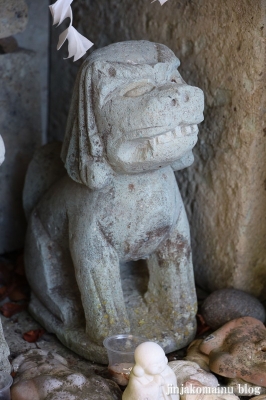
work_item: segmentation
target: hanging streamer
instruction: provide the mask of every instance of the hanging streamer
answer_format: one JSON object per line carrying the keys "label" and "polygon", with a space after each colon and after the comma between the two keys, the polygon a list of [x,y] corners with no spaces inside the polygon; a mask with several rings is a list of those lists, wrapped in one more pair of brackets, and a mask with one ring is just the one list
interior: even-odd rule
{"label": "hanging streamer", "polygon": [[[49,6],[53,19],[53,25],[57,24],[58,27],[66,18],[70,18],[70,25],[65,31],[61,33],[59,37],[59,41],[57,46],[57,50],[59,50],[67,39],[68,41],[68,58],[74,57],[74,62],[81,58],[93,45],[93,43],[78,32],[72,25],[73,19],[73,15],[72,11],[71,4],[74,0],[57,0],[53,5]],[[166,0],[158,0],[160,3],[162,5],[168,1]],[[153,0],[152,3],[156,1],[157,0]]]}
{"label": "hanging streamer", "polygon": [[[160,3],[162,5],[168,1],[169,0],[158,0]],[[152,3],[156,1],[157,0],[153,0]]]}
{"label": "hanging streamer", "polygon": [[58,27],[66,18],[70,18],[70,24],[68,28],[60,34],[57,49],[58,50],[60,49],[66,40],[68,40],[68,58],[74,57],[74,62],[81,58],[93,45],[93,43],[78,32],[72,25],[73,19],[73,15],[72,11],[71,4],[73,0],[57,0],[53,5],[49,6],[53,19],[53,25],[57,24]]}

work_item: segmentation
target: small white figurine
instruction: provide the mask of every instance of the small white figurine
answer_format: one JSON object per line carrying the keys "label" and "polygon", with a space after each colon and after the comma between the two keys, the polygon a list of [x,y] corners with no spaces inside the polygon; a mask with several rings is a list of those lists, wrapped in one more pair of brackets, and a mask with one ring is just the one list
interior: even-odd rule
{"label": "small white figurine", "polygon": [[162,348],[157,344],[153,342],[144,342],[137,347],[135,351],[135,365],[130,375],[129,383],[122,396],[122,400],[179,400],[179,394],[169,394],[169,388],[177,387],[177,382],[176,377],[172,369],[167,365],[168,361]]}

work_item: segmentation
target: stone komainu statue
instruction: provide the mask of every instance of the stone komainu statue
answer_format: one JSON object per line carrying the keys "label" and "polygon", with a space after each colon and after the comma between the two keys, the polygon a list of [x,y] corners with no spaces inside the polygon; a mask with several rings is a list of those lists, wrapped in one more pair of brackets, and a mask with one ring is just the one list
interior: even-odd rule
{"label": "stone komainu statue", "polygon": [[[25,210],[29,217],[25,259],[27,276],[32,288],[30,311],[49,331],[55,332],[63,343],[83,356],[102,362],[106,359],[101,340],[112,334],[130,332],[156,340],[169,352],[181,347],[190,341],[195,331],[196,302],[188,222],[173,171],[189,166],[193,161],[192,149],[197,141],[198,125],[203,119],[203,94],[201,90],[185,84],[178,71],[179,61],[170,49],[163,45],[144,41],[131,41],[113,44],[93,52],[82,65],[77,78],[61,155],[65,168],[54,150],[59,145],[49,145],[38,151],[29,168],[24,191]],[[125,301],[120,278],[120,263],[146,258],[149,271],[148,287],[140,306]]]}

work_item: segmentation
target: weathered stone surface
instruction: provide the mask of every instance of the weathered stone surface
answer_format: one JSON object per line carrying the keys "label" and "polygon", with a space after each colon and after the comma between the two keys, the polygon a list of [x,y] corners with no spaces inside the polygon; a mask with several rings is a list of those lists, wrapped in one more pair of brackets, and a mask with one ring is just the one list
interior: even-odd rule
{"label": "weathered stone surface", "polygon": [[[27,276],[33,291],[30,309],[37,319],[58,336],[67,346],[90,359],[101,361],[103,356],[102,342],[104,338],[113,334],[130,332],[160,343],[167,353],[189,343],[195,332],[196,300],[188,223],[173,171],[189,166],[193,160],[192,150],[197,140],[198,125],[203,119],[203,94],[200,89],[187,85],[182,79],[178,71],[179,61],[171,50],[164,45],[143,41],[130,41],[111,45],[94,52],[83,65],[78,75],[69,116],[67,133],[63,145],[61,156],[66,169],[65,176],[56,182],[47,190],[33,210],[30,217],[25,249],[25,264]],[[141,299],[144,312],[134,309],[132,320],[122,288],[119,263],[146,259],[150,276],[147,293]],[[39,180],[40,165],[33,160],[37,168],[30,166],[31,184]],[[29,198],[33,193],[29,184]],[[45,156],[43,169],[47,170]],[[48,188],[46,182],[41,178],[42,183]]]}
{"label": "weathered stone surface", "polygon": [[195,362],[190,361],[186,360],[179,360],[177,361],[173,361],[168,364],[171,369],[173,369],[177,379],[177,386],[180,387],[190,380],[196,380],[205,386],[210,387],[217,387],[219,384],[218,380],[215,375],[209,372],[205,371]]}
{"label": "weathered stone surface", "polygon": [[[1,317],[4,334],[10,351],[10,357],[11,361],[30,350],[36,349],[36,343],[32,343],[28,342],[23,339],[23,334],[32,330],[41,329],[41,327],[30,315],[27,311],[23,311],[9,318],[2,316]],[[90,362],[79,356],[61,344],[58,340],[55,335],[45,332],[38,341],[37,344],[39,349],[49,352],[55,352],[67,359],[70,364],[75,366],[75,368],[86,376],[93,375],[95,368],[99,371],[104,371],[105,367]],[[2,301],[0,305],[4,305]]]}
{"label": "weathered stone surface", "polygon": [[[175,52],[181,61],[180,71],[186,81],[202,88],[206,97],[205,121],[200,128],[199,141],[195,150],[196,161],[190,169],[178,174],[178,178],[190,221],[196,278],[200,284],[211,290],[232,286],[263,297],[266,293],[266,249],[265,245],[266,227],[266,206],[265,175],[266,165],[265,142],[265,46],[264,42],[265,2],[258,0],[227,0],[220,2],[209,0],[170,0],[161,7],[159,3],[140,0],[130,1],[103,0],[99,2],[87,0],[76,0],[73,4],[74,26],[96,44],[95,48],[117,41],[137,39],[145,39],[166,44]],[[70,100],[70,96],[79,63],[66,62],[62,58],[67,48],[59,52],[55,50],[58,37],[58,31],[53,29],[51,84],[51,107],[50,138],[62,139]]]}
{"label": "weathered stone surface", "polygon": [[213,329],[217,329],[231,320],[241,317],[249,316],[257,319],[264,323],[265,319],[265,310],[262,304],[253,296],[245,292],[235,289],[222,289],[214,292],[209,296],[206,299],[202,305],[201,309],[201,313],[207,325]]}
{"label": "weathered stone surface", "polygon": [[28,7],[24,0],[0,0],[0,38],[4,38],[15,34],[24,30],[26,26],[27,22]]}
{"label": "weathered stone surface", "polygon": [[190,344],[187,350],[187,354],[185,358],[185,359],[191,362],[193,362],[199,365],[201,369],[207,371],[205,372],[210,372],[209,364],[209,360],[208,356],[200,352],[199,348],[202,342],[202,339],[197,339],[190,343]]}
{"label": "weathered stone surface", "polygon": [[34,207],[38,203],[42,196],[49,188],[52,184],[65,175],[65,170],[64,165],[60,157],[62,143],[58,142],[54,142],[46,145],[46,146],[36,150],[33,158],[27,171],[23,194],[23,205],[26,217],[28,219]]}
{"label": "weathered stone surface", "polygon": [[191,348],[193,359],[197,355],[210,370],[219,376],[230,378],[239,379],[257,386],[266,387],[266,369],[265,356],[266,328],[262,322],[252,317],[244,317],[230,321],[204,339],[194,341],[188,349],[188,354],[187,358],[190,357],[190,350]]}
{"label": "weathered stone surface", "polygon": [[[37,343],[29,343],[23,339],[23,334],[29,331],[42,328],[26,311],[23,311],[9,318],[1,316],[2,323],[5,337],[11,352],[10,357],[11,361],[31,350],[36,350],[37,346],[41,350],[51,353],[56,353],[67,360],[70,369],[83,375],[90,380],[91,384],[96,386],[98,381],[99,392],[95,400],[102,399],[100,390],[103,389],[108,397],[111,392],[114,400],[121,400],[121,392],[116,384],[108,379],[109,377],[107,373],[107,367],[94,363],[92,363],[79,356],[61,344],[58,340],[55,335],[45,332],[43,336],[39,339]],[[108,376],[103,382],[99,374],[106,376]],[[3,306],[3,300],[0,305]],[[52,373],[57,372],[53,370]]]}
{"label": "weathered stone surface", "polygon": [[0,169],[0,254],[17,249],[22,248],[24,244],[25,226],[25,219],[22,204],[22,192],[25,174],[29,162],[32,156],[35,147],[41,143],[40,122],[40,104],[38,82],[35,78],[37,75],[37,67],[35,64],[35,57],[33,52],[21,51],[0,55],[0,130],[2,136],[5,143],[6,151],[5,160]]}
{"label": "weathered stone surface", "polygon": [[12,365],[16,374],[11,391],[12,400],[90,400],[96,400],[100,399],[113,400],[119,400],[121,397],[121,393],[117,385],[110,381],[106,381],[102,378],[93,376],[87,377],[77,370],[71,368],[67,360],[55,352],[50,352],[39,349],[34,349],[22,354],[13,361]]}
{"label": "weathered stone surface", "polygon": [[10,354],[10,352],[6,341],[4,336],[2,324],[1,319],[0,320],[0,372],[3,371],[10,373],[11,371],[11,367],[8,357]]}
{"label": "weathered stone surface", "polygon": [[266,400],[266,395],[264,394],[262,394],[251,398],[250,400]]}

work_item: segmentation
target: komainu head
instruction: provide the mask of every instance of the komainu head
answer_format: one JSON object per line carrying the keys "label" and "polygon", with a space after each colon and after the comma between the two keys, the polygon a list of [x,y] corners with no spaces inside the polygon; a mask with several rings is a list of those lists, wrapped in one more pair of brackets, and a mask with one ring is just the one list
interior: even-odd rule
{"label": "komainu head", "polygon": [[72,101],[62,153],[62,158],[69,175],[72,179],[93,189],[99,189],[111,183],[114,174],[137,174],[171,165],[173,169],[180,169],[190,165],[193,161],[192,149],[197,141],[198,125],[203,119],[203,92],[199,89],[186,84],[177,70],[180,63],[172,51],[164,45],[145,41],[129,41],[113,44],[93,52],[82,65],[78,75]]}

